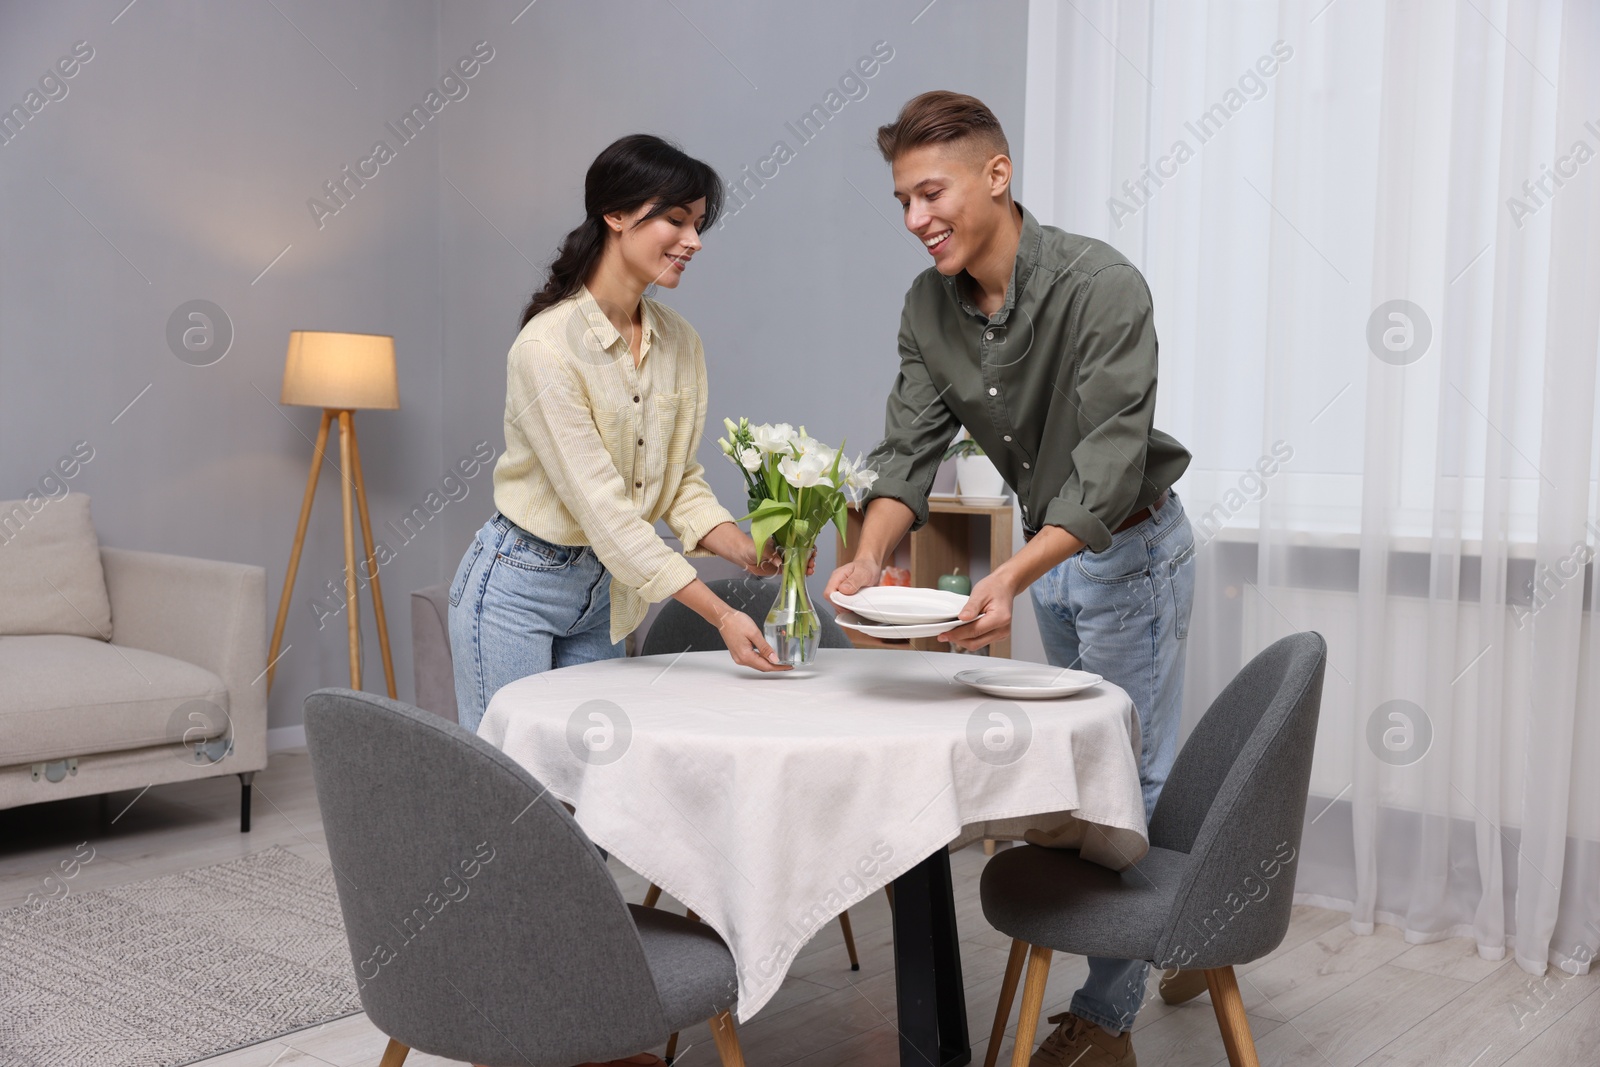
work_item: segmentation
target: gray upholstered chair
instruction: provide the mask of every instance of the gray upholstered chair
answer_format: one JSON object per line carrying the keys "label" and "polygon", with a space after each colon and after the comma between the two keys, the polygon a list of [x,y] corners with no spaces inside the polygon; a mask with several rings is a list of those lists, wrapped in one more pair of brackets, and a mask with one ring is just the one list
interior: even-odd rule
{"label": "gray upholstered chair", "polygon": [[327,844],[363,1009],[389,1040],[381,1067],[400,1067],[409,1049],[492,1067],[557,1067],[629,1056],[662,1043],[671,1032],[708,1018],[724,1067],[743,1064],[730,1010],[738,997],[734,960],[716,932],[683,916],[626,905],[596,848],[562,806],[515,761],[458,725],[394,700],[348,689],[324,688],[306,697],[305,727]]}
{"label": "gray upholstered chair", "polygon": [[1303,632],[1279,640],[1254,657],[1216,698],[1180,751],[1149,823],[1150,851],[1140,862],[1120,873],[1079,858],[1076,851],[1027,846],[1003,851],[984,868],[979,889],[987,921],[1014,938],[985,1066],[994,1066],[1026,952],[1028,965],[1012,1063],[1016,1067],[1029,1063],[1053,950],[1109,958],[1150,960],[1158,966],[1204,971],[1231,1065],[1255,1067],[1257,1059],[1233,969],[1273,951],[1287,932],[1326,661],[1326,645],[1319,633]]}
{"label": "gray upholstered chair", "polygon": [[[675,654],[686,651],[723,650],[726,646],[715,627],[692,610],[674,600],[664,605],[649,629],[642,644],[640,655]],[[776,577],[763,578],[749,577],[710,580],[705,584],[726,603],[752,617],[758,626],[762,624],[776,596],[779,583]],[[818,597],[813,600],[821,626],[819,648],[849,648],[853,645],[836,621],[832,608]]]}

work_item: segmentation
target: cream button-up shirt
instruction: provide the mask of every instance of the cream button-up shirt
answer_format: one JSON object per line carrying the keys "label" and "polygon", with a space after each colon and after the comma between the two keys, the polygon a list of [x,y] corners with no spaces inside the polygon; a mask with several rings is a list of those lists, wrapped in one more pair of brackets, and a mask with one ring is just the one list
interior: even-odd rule
{"label": "cream button-up shirt", "polygon": [[663,519],[690,555],[710,555],[697,545],[707,530],[735,518],[717,502],[695,457],[707,411],[707,377],[702,343],[696,331],[674,309],[644,298],[638,366],[625,338],[617,332],[585,287],[578,294],[540,312],[523,327],[509,351],[504,426],[506,448],[493,469],[494,498],[497,509],[522,528],[554,544],[591,546],[611,576],[611,641],[620,641],[641,623],[650,604],[673,595],[697,577],[693,565],[662,541],[653,524]]}

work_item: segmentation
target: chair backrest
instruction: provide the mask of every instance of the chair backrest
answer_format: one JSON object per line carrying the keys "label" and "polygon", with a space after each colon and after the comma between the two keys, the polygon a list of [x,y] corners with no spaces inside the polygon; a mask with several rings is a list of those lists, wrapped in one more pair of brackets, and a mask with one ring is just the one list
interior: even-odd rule
{"label": "chair backrest", "polygon": [[1326,662],[1326,645],[1320,634],[1308,631],[1282,638],[1255,656],[1217,697],[1188,738],[1175,761],[1150,822],[1151,846],[1187,853],[1194,860],[1176,897],[1177,905],[1157,948],[1157,964],[1197,969],[1241,964],[1271,952],[1287,933]]}
{"label": "chair backrest", "polygon": [[[674,654],[686,651],[722,650],[726,647],[715,627],[689,608],[674,600],[666,604],[652,624],[642,644],[640,655]],[[758,626],[762,624],[777,594],[779,583],[777,577],[763,578],[749,576],[744,578],[718,579],[706,582],[710,589],[731,606],[752,617]],[[836,621],[831,607],[814,595],[813,602],[821,627],[818,645],[823,648],[849,648],[853,645]]]}
{"label": "chair backrest", "polygon": [[472,1063],[555,1067],[631,1054],[666,1040],[668,1028],[637,930],[599,852],[566,811],[517,763],[461,726],[394,700],[348,689],[324,688],[306,697],[305,727],[327,844],[363,1007],[378,1029],[414,1049]]}

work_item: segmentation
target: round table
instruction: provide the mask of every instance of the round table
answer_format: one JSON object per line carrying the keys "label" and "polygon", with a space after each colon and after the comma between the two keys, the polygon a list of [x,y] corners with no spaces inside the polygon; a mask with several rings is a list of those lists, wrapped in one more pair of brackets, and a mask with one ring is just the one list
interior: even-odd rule
{"label": "round table", "polygon": [[798,950],[841,911],[932,858],[942,859],[948,893],[948,845],[973,829],[1030,816],[1054,844],[1081,848],[1083,856],[1119,870],[1139,860],[1148,849],[1137,762],[1138,722],[1126,692],[1107,682],[1067,699],[1012,701],[988,696],[952,679],[962,670],[1005,666],[1005,662],[957,654],[894,650],[823,649],[813,668],[765,675],[740,667],[724,651],[613,659],[531,675],[500,688],[489,704],[478,734],[520,763],[554,795],[574,806],[578,823],[599,846],[691,908],[725,940],[737,963],[740,986],[738,1020],[747,1021],[777,990]]}

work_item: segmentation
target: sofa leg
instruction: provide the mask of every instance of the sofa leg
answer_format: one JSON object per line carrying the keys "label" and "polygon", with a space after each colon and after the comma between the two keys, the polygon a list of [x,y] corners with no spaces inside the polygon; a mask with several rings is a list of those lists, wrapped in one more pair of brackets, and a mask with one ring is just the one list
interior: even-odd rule
{"label": "sofa leg", "polygon": [[238,774],[241,784],[240,833],[249,832],[251,828],[250,824],[252,789],[252,783],[255,772],[242,772]]}

